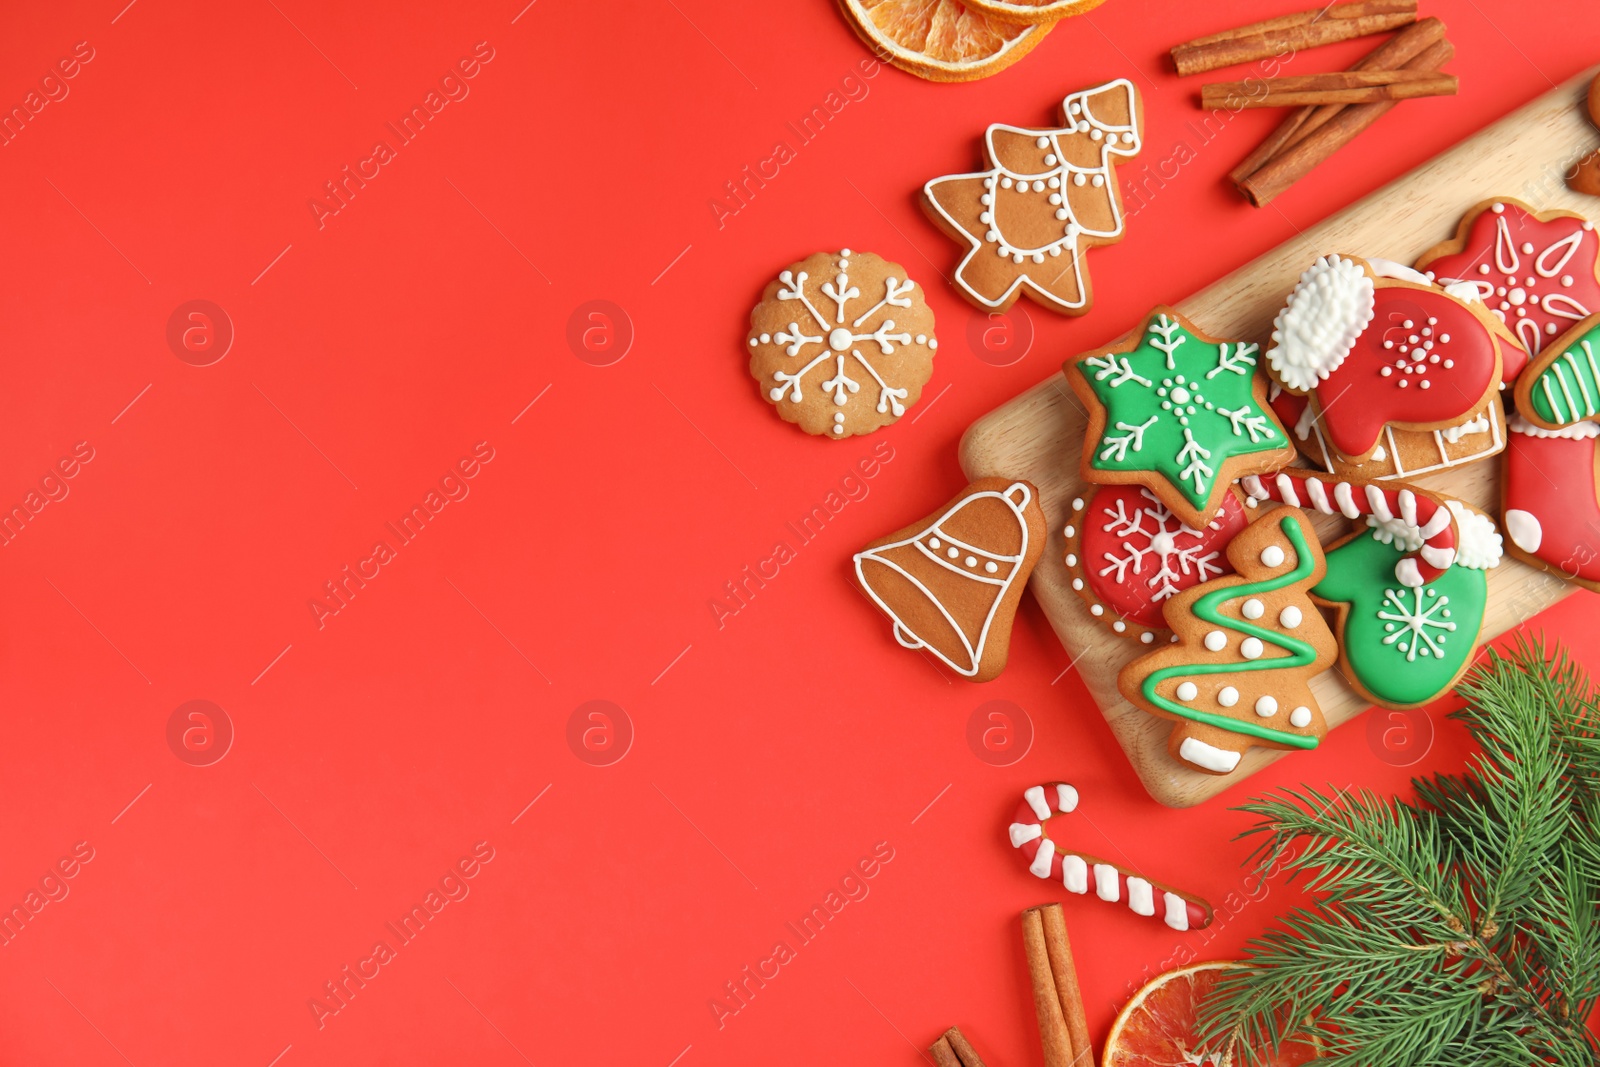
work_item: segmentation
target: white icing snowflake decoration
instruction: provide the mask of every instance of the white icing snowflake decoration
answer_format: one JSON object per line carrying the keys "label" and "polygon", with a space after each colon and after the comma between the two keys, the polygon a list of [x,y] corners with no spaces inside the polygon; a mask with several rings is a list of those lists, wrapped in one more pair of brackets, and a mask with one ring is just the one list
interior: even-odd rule
{"label": "white icing snowflake decoration", "polygon": [[1414,662],[1419,656],[1444,658],[1443,645],[1448,634],[1456,631],[1456,624],[1450,620],[1449,597],[1440,595],[1433,588],[1408,588],[1401,590],[1385,589],[1384,603],[1389,610],[1380,609],[1376,616],[1385,622],[1386,637],[1382,641],[1405,654],[1406,662]]}
{"label": "white icing snowflake decoration", "polygon": [[[895,318],[883,316],[874,327],[866,324],[885,309],[911,309],[916,284],[890,275],[883,280],[883,293],[864,296],[849,276],[851,250],[844,249],[834,261],[835,277],[821,285],[821,292],[833,306],[815,304],[805,289],[809,276],[805,270],[784,270],[779,276],[778,302],[797,302],[804,313],[781,329],[749,339],[751,348],[770,340],[798,366],[773,372],[768,396],[774,403],[800,403],[807,398],[807,389],[814,387],[841,409],[865,386],[876,386],[876,394],[863,397],[873,402],[878,415],[903,416],[911,390],[889,384],[874,361],[878,356],[893,356],[901,346],[921,345],[931,352],[937,349],[937,340],[930,335],[897,328]],[[834,415],[833,434],[845,433],[843,414]],[[813,372],[820,372],[812,387],[806,384]]]}
{"label": "white icing snowflake decoration", "polygon": [[[1180,521],[1155,494],[1143,488],[1140,494],[1148,503],[1130,510],[1122,499],[1115,500],[1115,507],[1101,507],[1106,522],[1102,530],[1121,539],[1121,554],[1102,553],[1107,565],[1097,572],[1102,577],[1111,577],[1117,584],[1126,584],[1129,573],[1143,578],[1153,601],[1162,601],[1175,595],[1185,587],[1177,584],[1181,577],[1193,574],[1200,583],[1224,573],[1217,561],[1223,553],[1218,549],[1206,550],[1202,532]],[[1221,529],[1221,519],[1215,519],[1208,525],[1211,530]],[[1147,579],[1144,574],[1147,562],[1155,569]]]}

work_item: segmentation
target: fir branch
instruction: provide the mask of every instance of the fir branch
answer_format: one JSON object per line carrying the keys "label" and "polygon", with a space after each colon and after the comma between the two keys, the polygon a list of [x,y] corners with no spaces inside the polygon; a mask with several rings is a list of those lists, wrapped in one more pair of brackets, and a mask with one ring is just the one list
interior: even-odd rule
{"label": "fir branch", "polygon": [[1304,788],[1280,791],[1242,807],[1261,820],[1242,836],[1257,838],[1253,857],[1263,871],[1279,865],[1316,897],[1247,946],[1250,966],[1226,972],[1198,1014],[1202,1046],[1242,1064],[1262,1063],[1290,1038],[1320,1043],[1323,1063],[1365,1067],[1600,1065],[1600,1042],[1584,1025],[1600,1000],[1600,715],[1588,676],[1561,651],[1547,657],[1542,644],[1523,642],[1509,656],[1493,653],[1458,689],[1468,704],[1456,714],[1480,746],[1464,773],[1415,781],[1416,801]]}

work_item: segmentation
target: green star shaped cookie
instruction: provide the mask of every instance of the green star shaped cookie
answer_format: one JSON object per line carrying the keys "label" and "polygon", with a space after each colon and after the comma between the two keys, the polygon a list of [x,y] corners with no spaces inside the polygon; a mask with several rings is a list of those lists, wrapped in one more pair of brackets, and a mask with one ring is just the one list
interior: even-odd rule
{"label": "green star shaped cookie", "polygon": [[1159,307],[1121,344],[1067,362],[1066,375],[1090,413],[1081,464],[1082,479],[1097,484],[1143,484],[1162,499],[1184,523],[1201,529],[1215,517],[1223,495],[1235,479],[1287,467],[1297,454],[1284,428],[1266,401],[1266,380],[1257,370],[1260,353],[1256,343],[1208,338],[1170,308]]}

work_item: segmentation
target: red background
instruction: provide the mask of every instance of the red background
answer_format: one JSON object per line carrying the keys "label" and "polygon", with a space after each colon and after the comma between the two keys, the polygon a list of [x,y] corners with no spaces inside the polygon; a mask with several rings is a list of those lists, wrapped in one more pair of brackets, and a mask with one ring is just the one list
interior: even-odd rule
{"label": "red background", "polygon": [[[1006,675],[977,688],[900,649],[846,578],[850,551],[944,502],[961,484],[954,448],[965,425],[1160,302],[1179,299],[1594,62],[1600,9],[1558,0],[1425,0],[1459,46],[1460,97],[1408,103],[1268,210],[1249,209],[1219,181],[1278,119],[1246,112],[1206,142],[1193,125],[1198,84],[1167,73],[1162,51],[1180,39],[1283,12],[1274,0],[1205,5],[1118,0],[1058,27],[1024,62],[988,82],[937,86],[887,68],[722,226],[709,204],[869,55],[829,4],[667,0],[345,5],[115,1],[10,6],[0,21],[0,104],[17,105],[80,40],[94,57],[0,154],[9,252],[0,264],[6,387],[0,397],[0,504],[10,509],[82,440],[94,455],[0,555],[0,705],[7,709],[0,796],[0,903],[19,903],[80,840],[95,856],[0,954],[0,1061],[19,1064],[673,1063],[910,1062],[944,1027],[959,1022],[994,1064],[1039,1063],[1015,916],[1056,893],[1021,870],[1002,833],[1024,786],[1064,777],[1081,787],[1080,842],[1233,909],[1206,940],[1086,899],[1067,905],[1093,1032],[1101,1039],[1130,987],[1182,954],[1225,958],[1297,898],[1275,883],[1246,904],[1236,803],[1269,786],[1307,781],[1401,789],[1413,770],[1460,766],[1464,736],[1435,711],[1436,742],[1417,768],[1391,767],[1361,721],[1198,810],[1168,811],[1148,800],[1035,605],[1025,601]],[[1142,177],[1187,142],[1196,156],[1133,220],[1126,243],[1091,254],[1098,308],[1080,321],[1035,311],[1032,350],[1005,368],[980,360],[965,338],[976,313],[939,280],[960,251],[922,219],[914,196],[927,177],[970,168],[987,122],[1050,123],[1065,92],[1126,74],[1144,91],[1147,148],[1123,178]],[[925,283],[944,344],[916,415],[869,440],[817,441],[778,421],[747,376],[741,342],[749,307],[778,268],[841,245],[882,253]],[[480,840],[495,850],[469,887],[321,1028],[309,1003]],[[494,451],[469,489],[322,627],[308,604],[481,441]],[[309,204],[482,40],[494,51],[468,88],[321,228]],[[867,489],[719,629],[711,603],[882,441],[894,450]],[[178,360],[164,338],[169,315],[191,298],[219,304],[237,332],[225,359],[203,368]],[[1001,768],[977,759],[965,735],[973,710],[997,698],[1021,706],[1035,734],[1025,758]],[[168,718],[192,698],[219,704],[237,735],[220,763],[193,767],[168,747]],[[593,767],[568,746],[568,718],[592,698],[620,705],[635,736],[619,763]],[[568,317],[593,298],[619,305],[634,334],[624,359],[597,368],[568,347]],[[894,857],[809,945],[787,930],[881,841]],[[721,1027],[708,1003],[783,938],[797,955]],[[1600,666],[1592,597],[1583,592],[1533,622]],[[1370,41],[1299,56],[1290,71],[1342,70]]]}

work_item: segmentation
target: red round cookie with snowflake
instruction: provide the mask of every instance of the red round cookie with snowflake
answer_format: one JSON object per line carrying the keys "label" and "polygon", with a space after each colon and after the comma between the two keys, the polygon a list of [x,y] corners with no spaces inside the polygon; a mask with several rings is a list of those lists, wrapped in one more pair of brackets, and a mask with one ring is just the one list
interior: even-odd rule
{"label": "red round cookie with snowflake", "polygon": [[1162,603],[1188,587],[1233,572],[1223,546],[1248,524],[1244,507],[1234,491],[1227,492],[1215,517],[1203,530],[1185,524],[1150,490],[1133,484],[1096,487],[1088,497],[1074,498],[1065,532],[1072,587],[1089,606],[1090,614],[1114,631],[1152,644],[1155,631],[1166,629]]}

